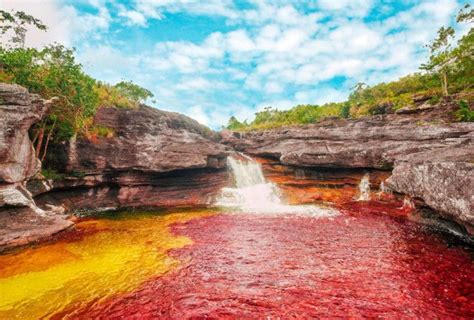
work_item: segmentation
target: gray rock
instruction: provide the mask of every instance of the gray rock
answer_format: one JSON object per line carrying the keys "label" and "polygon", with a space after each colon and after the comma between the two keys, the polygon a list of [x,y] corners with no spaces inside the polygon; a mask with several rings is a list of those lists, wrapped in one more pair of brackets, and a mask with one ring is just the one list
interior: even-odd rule
{"label": "gray rock", "polygon": [[448,219],[452,219],[464,225],[470,234],[474,234],[474,144],[460,147],[451,147],[419,153],[404,157],[396,161],[392,175],[387,181],[387,185],[394,190],[423,200],[427,205],[436,210]]}

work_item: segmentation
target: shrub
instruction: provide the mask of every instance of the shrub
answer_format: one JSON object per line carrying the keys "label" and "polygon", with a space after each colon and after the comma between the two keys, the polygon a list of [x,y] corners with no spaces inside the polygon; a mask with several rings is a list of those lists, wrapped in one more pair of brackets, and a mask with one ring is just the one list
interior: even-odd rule
{"label": "shrub", "polygon": [[457,118],[459,121],[468,122],[474,122],[474,110],[472,110],[470,109],[468,104],[465,100],[461,100],[459,103],[459,108],[457,112],[456,113]]}

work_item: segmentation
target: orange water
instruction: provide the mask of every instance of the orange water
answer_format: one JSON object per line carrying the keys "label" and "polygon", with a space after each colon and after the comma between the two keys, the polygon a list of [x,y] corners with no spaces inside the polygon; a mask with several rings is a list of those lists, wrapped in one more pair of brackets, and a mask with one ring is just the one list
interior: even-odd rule
{"label": "orange water", "polygon": [[49,316],[65,309],[80,309],[82,305],[103,301],[118,294],[132,291],[147,279],[167,272],[177,267],[180,263],[167,255],[167,251],[174,248],[180,248],[192,243],[191,239],[170,233],[168,226],[172,224],[186,222],[195,218],[207,216],[212,213],[202,211],[159,215],[142,214],[136,213],[120,214],[116,216],[98,220],[92,219],[79,222],[76,231],[67,234],[56,242],[0,256],[0,319],[35,319]]}

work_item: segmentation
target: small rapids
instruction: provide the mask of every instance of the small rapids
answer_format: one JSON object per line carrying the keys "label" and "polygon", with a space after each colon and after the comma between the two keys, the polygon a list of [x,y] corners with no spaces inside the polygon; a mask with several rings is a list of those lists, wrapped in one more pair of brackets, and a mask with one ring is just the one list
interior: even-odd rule
{"label": "small rapids", "polygon": [[274,184],[266,181],[260,164],[246,155],[240,154],[240,158],[234,157],[229,157],[227,163],[231,170],[234,179],[235,187],[227,187],[222,189],[220,195],[214,205],[219,207],[230,208],[239,212],[259,214],[293,214],[317,217],[327,217],[336,215],[337,211],[333,209],[319,207],[312,205],[290,205],[286,204],[282,201],[279,188]]}
{"label": "small rapids", "polygon": [[371,200],[370,193],[370,179],[369,174],[365,174],[363,178],[361,180],[359,184],[359,196],[357,200],[358,201],[367,201]]}

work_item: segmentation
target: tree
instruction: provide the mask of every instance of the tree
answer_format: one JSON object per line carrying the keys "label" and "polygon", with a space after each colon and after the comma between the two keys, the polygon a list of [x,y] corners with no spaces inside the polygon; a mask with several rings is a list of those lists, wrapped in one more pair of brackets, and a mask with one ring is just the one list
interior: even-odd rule
{"label": "tree", "polygon": [[226,129],[231,130],[236,130],[241,129],[246,125],[242,123],[236,118],[237,117],[231,116],[226,127]]}
{"label": "tree", "polygon": [[455,33],[454,29],[451,27],[441,27],[438,31],[438,36],[428,46],[430,50],[430,54],[429,61],[425,64],[421,65],[420,69],[425,70],[431,72],[436,72],[440,75],[443,95],[446,96],[449,94],[448,89],[448,73],[451,66],[455,61],[455,58],[452,53],[451,48],[451,41],[454,37]]}
{"label": "tree", "polygon": [[340,109],[339,116],[344,119],[348,119],[350,116],[350,104],[347,102],[343,104]]}
{"label": "tree", "polygon": [[47,30],[47,26],[42,23],[42,21],[22,11],[19,11],[12,13],[7,12],[3,10],[0,10],[0,34],[5,35],[10,29],[14,33],[10,40],[13,43],[14,47],[24,48],[26,38],[27,26],[32,26],[38,29],[43,31]]}
{"label": "tree", "polygon": [[456,21],[459,23],[461,22],[465,22],[469,23],[474,22],[474,9],[471,8],[470,4],[466,4],[460,11],[458,14]]}
{"label": "tree", "polygon": [[126,97],[136,102],[142,103],[146,102],[147,99],[150,98],[154,97],[153,93],[147,89],[144,88],[136,84],[131,81],[122,81],[118,83],[114,86],[114,87]]}

